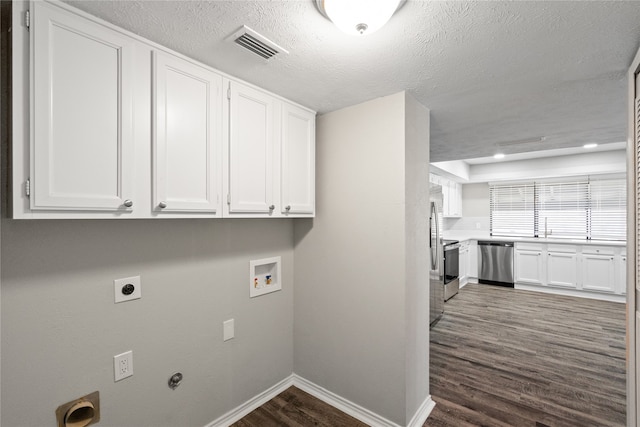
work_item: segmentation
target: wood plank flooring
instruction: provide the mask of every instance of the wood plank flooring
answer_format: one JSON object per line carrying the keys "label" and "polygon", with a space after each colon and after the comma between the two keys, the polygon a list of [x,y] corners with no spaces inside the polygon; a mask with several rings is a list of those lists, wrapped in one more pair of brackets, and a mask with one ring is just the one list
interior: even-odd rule
{"label": "wood plank flooring", "polygon": [[[544,294],[485,285],[469,284],[445,305],[445,317],[431,330],[430,363],[430,390],[436,406],[424,426],[440,427],[489,426],[521,426],[550,427],[625,426],[625,308],[623,304]],[[365,426],[358,421],[293,386],[240,420],[234,427],[305,426]]]}
{"label": "wood plank flooring", "polygon": [[346,414],[301,390],[295,387],[291,387],[280,394],[232,425],[232,427],[272,427],[287,426],[304,427],[308,426],[329,427],[343,426],[356,427],[366,427],[367,425]]}
{"label": "wood plank flooring", "polygon": [[467,425],[514,426],[624,426],[626,418],[625,304],[546,294],[469,283],[458,295],[445,305],[445,317],[431,330],[430,361],[430,391],[437,404],[426,425],[431,426],[463,426]]}

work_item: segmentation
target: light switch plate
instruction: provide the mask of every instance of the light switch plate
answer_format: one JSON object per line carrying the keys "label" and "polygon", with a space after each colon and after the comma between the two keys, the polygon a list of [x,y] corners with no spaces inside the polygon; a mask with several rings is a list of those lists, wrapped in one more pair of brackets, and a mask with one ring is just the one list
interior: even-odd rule
{"label": "light switch plate", "polygon": [[[114,280],[114,287],[115,303],[123,302],[141,298],[141,281],[140,276],[135,276],[126,278]],[[131,293],[127,293],[132,289],[130,287],[126,288],[128,284],[134,287]]]}
{"label": "light switch plate", "polygon": [[228,320],[223,322],[223,341],[227,341],[233,338],[235,333],[234,330],[234,319],[230,319]]}

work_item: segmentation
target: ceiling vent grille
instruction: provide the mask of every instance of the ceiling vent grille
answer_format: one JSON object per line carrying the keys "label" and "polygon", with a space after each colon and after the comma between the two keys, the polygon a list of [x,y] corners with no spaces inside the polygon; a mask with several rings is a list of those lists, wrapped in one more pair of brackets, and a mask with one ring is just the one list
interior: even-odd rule
{"label": "ceiling vent grille", "polygon": [[246,26],[242,27],[228,38],[233,40],[235,43],[265,59],[269,59],[281,53],[288,54],[289,52],[265,37]]}

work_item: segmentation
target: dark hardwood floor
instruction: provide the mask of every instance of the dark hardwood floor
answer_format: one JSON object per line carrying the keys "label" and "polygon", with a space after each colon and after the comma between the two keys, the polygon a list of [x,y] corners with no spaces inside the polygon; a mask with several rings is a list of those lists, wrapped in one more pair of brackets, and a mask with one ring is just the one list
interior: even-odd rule
{"label": "dark hardwood floor", "polygon": [[[469,284],[445,305],[446,314],[431,331],[430,362],[430,392],[437,405],[424,425],[433,427],[494,426],[543,427],[580,426],[625,426],[625,308],[623,304],[560,296],[483,285]],[[234,427],[275,426],[361,426],[365,425],[297,388],[292,387],[235,423]]]}
{"label": "dark hardwood floor", "polygon": [[475,425],[500,426],[624,426],[626,418],[625,311],[624,304],[545,294],[484,285],[470,284],[445,305],[445,317],[431,330],[430,359],[430,391],[437,405],[425,425],[432,426],[456,426]]}
{"label": "dark hardwood floor", "polygon": [[358,427],[366,427],[367,425],[342,412],[301,390],[295,387],[291,387],[280,394],[232,425],[232,427],[268,427],[289,426],[304,427],[308,426],[329,427],[341,426]]}

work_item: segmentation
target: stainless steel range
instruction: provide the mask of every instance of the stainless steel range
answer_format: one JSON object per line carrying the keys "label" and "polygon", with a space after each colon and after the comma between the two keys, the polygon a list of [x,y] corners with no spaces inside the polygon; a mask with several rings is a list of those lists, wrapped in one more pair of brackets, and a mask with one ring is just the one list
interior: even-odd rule
{"label": "stainless steel range", "polygon": [[458,240],[443,240],[444,264],[444,275],[443,279],[444,283],[444,297],[445,301],[448,300],[458,293],[459,289],[459,249],[460,245]]}

